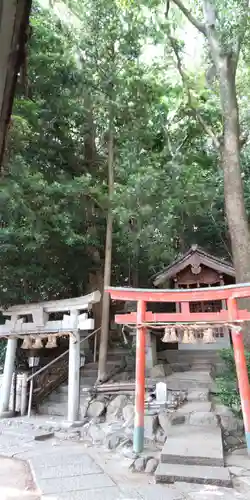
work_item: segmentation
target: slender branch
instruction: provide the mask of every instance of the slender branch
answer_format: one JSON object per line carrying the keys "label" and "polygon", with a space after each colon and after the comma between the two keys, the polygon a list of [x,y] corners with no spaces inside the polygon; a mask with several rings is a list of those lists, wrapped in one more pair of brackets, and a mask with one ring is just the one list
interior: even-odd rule
{"label": "slender branch", "polygon": [[244,10],[245,14],[243,22],[241,24],[240,32],[236,40],[234,51],[234,57],[235,71],[237,68],[238,62],[241,48],[244,40],[248,23],[249,17],[249,0],[245,0],[244,5]]}
{"label": "slender branch", "polygon": [[188,103],[196,118],[200,123],[208,136],[212,139],[214,145],[217,150],[220,151],[220,142],[218,138],[214,133],[212,129],[206,122],[203,118],[200,113],[193,104],[192,99],[192,95],[189,87],[187,82],[187,78],[185,73],[183,69],[181,60],[177,43],[173,37],[169,35],[170,43],[175,55],[177,64],[177,68],[182,79],[183,85],[186,90],[187,95],[188,99]]}
{"label": "slender branch", "polygon": [[193,26],[205,36],[206,36],[206,29],[205,24],[204,24],[194,17],[190,10],[186,8],[182,2],[182,0],[172,0],[172,1],[182,12],[185,16],[193,25]]}

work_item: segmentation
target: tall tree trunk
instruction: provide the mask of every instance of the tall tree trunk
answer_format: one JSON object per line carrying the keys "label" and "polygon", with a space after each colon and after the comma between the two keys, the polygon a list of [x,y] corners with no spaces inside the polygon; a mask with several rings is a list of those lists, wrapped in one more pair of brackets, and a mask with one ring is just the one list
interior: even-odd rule
{"label": "tall tree trunk", "polygon": [[250,237],[248,221],[244,200],[244,193],[241,174],[240,155],[240,134],[238,108],[235,83],[235,70],[230,56],[225,56],[220,63],[220,83],[221,103],[223,112],[224,124],[224,134],[221,154],[224,176],[224,186],[225,206],[227,218],[231,241],[232,250],[237,282],[243,282],[250,281]]}
{"label": "tall tree trunk", "polygon": [[32,0],[1,0],[0,3],[0,89],[0,166],[2,163],[4,154],[5,142],[13,104],[17,76],[24,59],[25,49],[25,45],[27,38],[27,32],[29,16]]}
{"label": "tall tree trunk", "polygon": [[101,332],[99,354],[98,377],[98,381],[105,381],[106,375],[106,366],[108,346],[109,328],[110,297],[105,288],[110,286],[111,282],[112,258],[112,239],[113,225],[112,204],[111,206],[114,190],[114,143],[113,120],[112,112],[111,114],[110,112],[108,138],[108,176],[109,198],[109,205],[107,217],[105,253],[104,274],[104,289],[102,303],[102,315]]}

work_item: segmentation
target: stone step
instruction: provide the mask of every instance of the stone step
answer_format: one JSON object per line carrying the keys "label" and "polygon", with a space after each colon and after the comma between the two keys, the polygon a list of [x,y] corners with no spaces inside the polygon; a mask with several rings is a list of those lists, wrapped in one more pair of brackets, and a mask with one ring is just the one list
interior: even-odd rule
{"label": "stone step", "polygon": [[188,390],[197,388],[202,389],[200,388],[209,389],[213,389],[214,385],[214,382],[210,374],[207,370],[203,371],[194,371],[188,370],[190,371],[180,372],[181,373],[175,372],[170,375],[166,377],[166,381],[169,388],[177,390]]}
{"label": "stone step", "polygon": [[[61,403],[67,404],[68,400],[68,391],[66,392],[55,391],[51,393],[45,401],[51,404],[56,403],[54,404]],[[86,399],[86,394],[82,393],[80,393],[80,401]]]}
{"label": "stone step", "polygon": [[224,466],[224,462],[222,442],[221,429],[217,426],[201,427],[183,424],[183,425],[173,426],[169,428],[168,436],[161,453],[160,459],[163,464],[175,464],[198,465],[215,466],[217,467]]}
{"label": "stone step", "polygon": [[83,380],[89,377],[93,377],[97,378],[98,370],[94,368],[93,369],[89,369],[89,368],[85,370],[82,370],[80,373],[80,380]]}
{"label": "stone step", "polygon": [[[97,376],[93,376],[89,377],[81,377],[80,382],[80,393],[82,389],[86,387],[92,387],[94,386],[96,382]],[[68,385],[67,383],[63,383],[57,390],[57,392],[64,393],[68,394]]]}
{"label": "stone step", "polygon": [[190,351],[179,351],[169,350],[164,357],[170,362],[179,362],[184,361],[188,363],[197,361],[208,362],[214,361],[216,362],[221,360],[220,356],[219,355],[215,350]]}
{"label": "stone step", "polygon": [[39,414],[44,415],[56,416],[60,416],[65,417],[67,414],[67,404],[64,402],[58,403],[46,402],[39,406]]}
{"label": "stone step", "polygon": [[184,420],[186,424],[202,426],[208,426],[212,425],[212,426],[216,427],[218,422],[216,415],[212,411],[212,403],[209,401],[200,401],[194,400],[186,402],[179,408],[174,412],[174,416],[176,417],[178,421]]}
{"label": "stone step", "polygon": [[232,483],[231,479],[230,474],[227,468],[223,467],[219,467],[198,465],[189,465],[171,464],[159,463],[155,473],[155,477],[156,483],[172,483],[176,481],[183,482],[203,484],[209,484],[226,487],[232,487]]}

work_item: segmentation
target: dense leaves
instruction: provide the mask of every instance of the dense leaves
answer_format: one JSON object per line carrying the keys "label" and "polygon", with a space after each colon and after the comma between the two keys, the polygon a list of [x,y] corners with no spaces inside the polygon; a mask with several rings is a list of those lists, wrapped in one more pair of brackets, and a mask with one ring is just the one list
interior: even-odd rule
{"label": "dense leaves", "polygon": [[[1,207],[0,259],[1,265],[0,300],[2,304],[76,295],[87,292],[91,286],[90,274],[100,276],[103,270],[106,213],[110,203],[114,214],[113,245],[113,284],[130,284],[135,273],[139,274],[140,286],[147,285],[152,274],[166,265],[179,253],[195,242],[222,256],[230,255],[228,232],[225,224],[222,173],[210,139],[190,108],[171,50],[167,46],[165,58],[153,59],[147,53],[147,43],[158,47],[168,43],[165,34],[158,29],[161,19],[133,1],[96,0],[89,2],[70,2],[70,6],[78,18],[78,29],[71,30],[51,12],[44,11],[35,4],[32,17],[32,36],[29,43],[28,60],[28,77],[24,88],[20,81],[16,98],[0,199]],[[198,76],[189,71],[189,77],[193,87],[193,96],[202,116],[220,130],[220,112],[210,90],[201,85]],[[114,109],[115,155],[115,192],[112,200],[108,198],[107,179],[107,119],[111,95]],[[243,167],[248,171],[247,152]],[[156,1],[151,12],[158,6]]]}

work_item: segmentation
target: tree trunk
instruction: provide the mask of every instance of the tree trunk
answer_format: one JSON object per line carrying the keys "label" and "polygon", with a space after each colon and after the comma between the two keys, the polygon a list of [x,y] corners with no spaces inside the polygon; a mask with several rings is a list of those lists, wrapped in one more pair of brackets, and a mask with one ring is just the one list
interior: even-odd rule
{"label": "tree trunk", "polygon": [[105,290],[105,288],[110,286],[111,282],[112,256],[112,238],[113,224],[112,205],[111,207],[114,189],[114,170],[113,166],[114,154],[113,119],[111,115],[109,121],[108,144],[108,175],[109,197],[109,207],[107,216],[106,237],[105,252],[104,275],[104,287],[102,303],[102,315],[101,332],[99,354],[98,377],[98,381],[105,381],[106,375],[106,366],[108,346],[109,328],[110,297],[110,295]]}
{"label": "tree trunk", "polygon": [[0,166],[2,163],[4,154],[5,142],[13,104],[17,76],[24,59],[25,45],[27,38],[27,31],[29,16],[32,0],[1,0],[0,5],[0,45],[1,49],[0,56]]}
{"label": "tree trunk", "polygon": [[232,250],[237,282],[243,282],[250,281],[250,235],[244,199],[244,193],[241,174],[240,155],[240,135],[238,109],[235,82],[235,70],[230,56],[226,56],[221,60],[219,77],[220,79],[220,86],[221,100],[224,122],[224,134],[221,154],[224,176],[224,186],[225,206],[231,242]]}

